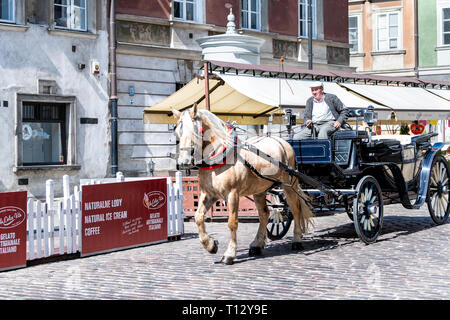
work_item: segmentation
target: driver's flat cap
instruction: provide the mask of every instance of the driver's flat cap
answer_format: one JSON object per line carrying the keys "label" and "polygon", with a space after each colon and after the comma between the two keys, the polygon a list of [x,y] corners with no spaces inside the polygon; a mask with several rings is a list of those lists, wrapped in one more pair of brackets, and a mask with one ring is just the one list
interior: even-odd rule
{"label": "driver's flat cap", "polygon": [[309,86],[310,88],[323,87],[323,82],[319,81],[316,81],[312,82]]}

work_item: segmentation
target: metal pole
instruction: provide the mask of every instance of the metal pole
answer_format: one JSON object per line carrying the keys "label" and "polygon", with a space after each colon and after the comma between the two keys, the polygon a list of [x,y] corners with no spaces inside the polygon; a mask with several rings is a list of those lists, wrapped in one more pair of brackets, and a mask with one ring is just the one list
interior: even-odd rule
{"label": "metal pole", "polygon": [[419,51],[418,40],[419,42],[418,33],[418,0],[415,0],[414,3],[414,13],[415,11],[414,18],[414,36],[415,56],[415,74],[416,78],[419,78],[419,71],[418,73],[419,65]]}
{"label": "metal pole", "polygon": [[115,176],[118,170],[118,140],[117,135],[118,127],[117,123],[118,119],[117,100],[118,102],[117,91],[116,66],[116,38],[115,15],[115,0],[110,0],[110,10],[109,33],[109,49],[110,71],[110,97],[109,97],[111,109],[111,171],[113,176]]}
{"label": "metal pole", "polygon": [[208,67],[209,69],[209,64],[208,62],[204,62],[204,71],[205,89],[205,102],[206,110],[210,111],[210,103],[209,86],[209,72]]}
{"label": "metal pole", "polygon": [[307,4],[308,4],[308,51],[308,69],[311,70],[313,69],[313,60],[312,41],[312,28],[313,24],[312,17],[312,0],[308,0]]}

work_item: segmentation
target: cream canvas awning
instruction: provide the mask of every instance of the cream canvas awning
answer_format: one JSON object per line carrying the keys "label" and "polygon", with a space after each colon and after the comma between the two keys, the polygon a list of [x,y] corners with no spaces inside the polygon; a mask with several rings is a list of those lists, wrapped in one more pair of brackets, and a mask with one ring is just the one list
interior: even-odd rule
{"label": "cream canvas awning", "polygon": [[[425,89],[417,87],[407,87],[378,85],[367,85],[343,83],[341,85],[352,91],[373,101],[374,102],[388,107],[395,111],[398,120],[431,120],[450,119],[450,102],[437,95],[432,93]],[[378,120],[390,120],[390,113],[383,112],[379,112]]]}
{"label": "cream canvas awning", "polygon": [[[311,92],[310,85],[314,82],[309,80],[303,80],[257,77],[237,75],[220,75],[221,78],[230,86],[251,98],[271,106],[292,107],[304,107],[307,101],[311,96]],[[357,96],[344,89],[336,83],[332,82],[323,82],[324,86],[324,92],[337,95],[344,104],[350,108],[366,108],[372,104],[377,108],[386,109],[366,99]]]}
{"label": "cream canvas awning", "polygon": [[450,90],[436,89],[426,89],[429,91],[449,101],[450,101]]}
{"label": "cream canvas awning", "polygon": [[[311,95],[310,85],[312,81],[289,79],[227,74],[217,74],[209,80],[210,96],[210,111],[226,121],[236,121],[238,125],[249,124],[268,124],[269,114],[281,115],[285,113],[278,108],[291,108],[302,117],[306,101]],[[174,123],[175,119],[171,115],[171,109],[184,110],[197,102],[200,109],[205,107],[205,80],[197,76],[182,88],[170,96],[155,105],[144,110],[144,123]],[[376,104],[369,100],[349,92],[336,83],[330,82],[324,82],[324,92],[336,94],[348,108],[366,108],[370,105],[374,106],[377,111],[386,110],[390,112],[388,108]]]}
{"label": "cream canvas awning", "polygon": [[[276,112],[273,106],[261,99],[255,100],[236,90],[218,77],[209,80],[210,98],[210,111],[214,113],[223,120],[228,121],[237,121],[238,124],[263,124],[267,123],[270,112]],[[144,123],[176,123],[172,115],[171,109],[184,110],[197,103],[199,108],[205,109],[205,80],[198,77],[192,80],[179,90],[155,105],[144,110]]]}

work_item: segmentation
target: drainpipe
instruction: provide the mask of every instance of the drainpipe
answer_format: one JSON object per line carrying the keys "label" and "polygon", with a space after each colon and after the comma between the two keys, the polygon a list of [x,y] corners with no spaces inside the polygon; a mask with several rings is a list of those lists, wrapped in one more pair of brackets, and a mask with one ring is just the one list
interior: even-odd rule
{"label": "drainpipe", "polygon": [[118,171],[118,140],[117,127],[118,116],[117,105],[118,99],[117,95],[116,64],[116,38],[115,15],[115,0],[110,0],[109,34],[109,42],[110,78],[110,96],[109,98],[111,110],[111,172],[114,177]]}
{"label": "drainpipe", "polygon": [[308,8],[307,7],[308,17],[308,69],[311,70],[313,69],[313,59],[312,40],[312,0],[308,0],[308,4],[307,2]]}

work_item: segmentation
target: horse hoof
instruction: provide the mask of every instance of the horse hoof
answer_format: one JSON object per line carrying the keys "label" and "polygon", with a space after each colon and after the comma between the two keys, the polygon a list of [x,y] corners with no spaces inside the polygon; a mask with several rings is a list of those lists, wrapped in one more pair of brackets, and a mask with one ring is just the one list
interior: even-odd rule
{"label": "horse hoof", "polygon": [[292,250],[295,251],[300,251],[304,249],[303,245],[301,244],[303,243],[297,242],[293,243],[292,244]]}
{"label": "horse hoof", "polygon": [[259,247],[251,247],[249,250],[249,256],[251,257],[258,256],[262,255],[262,249]]}
{"label": "horse hoof", "polygon": [[214,240],[214,243],[212,248],[209,252],[212,254],[216,254],[218,250],[218,246],[219,242],[216,240]]}
{"label": "horse hoof", "polygon": [[225,264],[226,265],[232,265],[234,262],[234,258],[226,256],[223,256],[221,260],[221,262]]}

